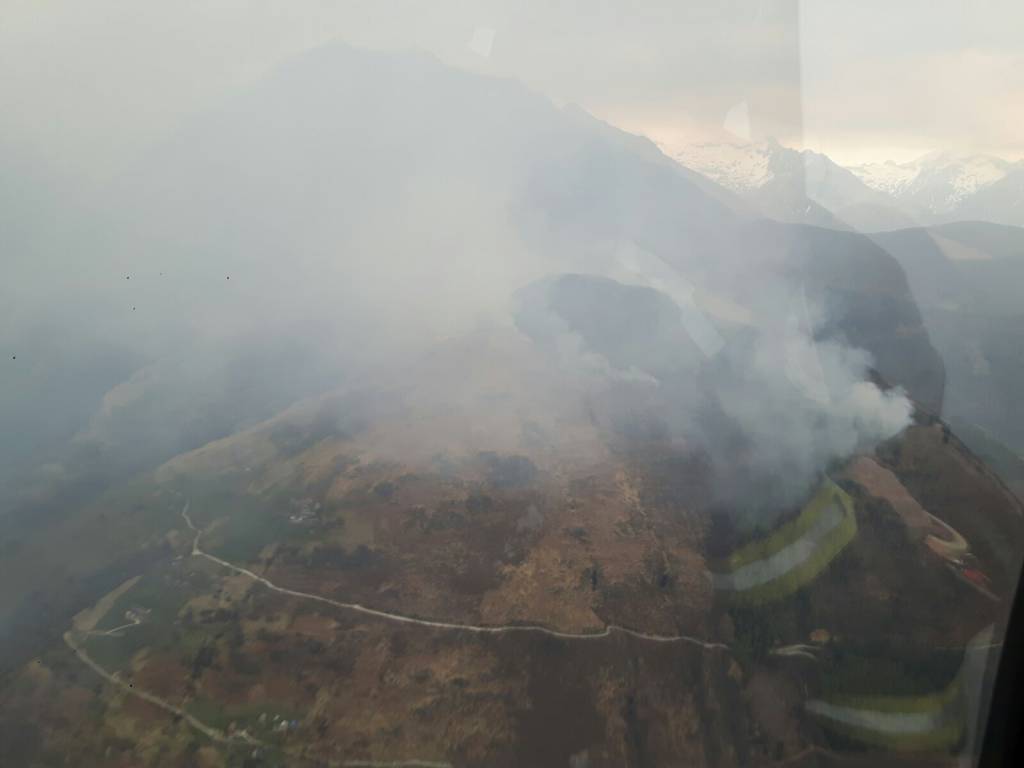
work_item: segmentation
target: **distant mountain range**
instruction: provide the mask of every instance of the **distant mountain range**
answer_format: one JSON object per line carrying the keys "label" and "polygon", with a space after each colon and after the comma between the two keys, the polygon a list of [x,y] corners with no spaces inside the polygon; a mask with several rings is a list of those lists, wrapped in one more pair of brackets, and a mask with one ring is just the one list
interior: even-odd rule
{"label": "distant mountain range", "polygon": [[669,153],[681,164],[732,190],[769,217],[790,221],[866,231],[877,231],[963,220],[978,220],[1018,226],[1024,225],[1024,165],[987,155],[936,151],[907,163],[883,162],[844,167],[819,152],[791,149],[773,141],[754,143],[708,143],[692,145]]}

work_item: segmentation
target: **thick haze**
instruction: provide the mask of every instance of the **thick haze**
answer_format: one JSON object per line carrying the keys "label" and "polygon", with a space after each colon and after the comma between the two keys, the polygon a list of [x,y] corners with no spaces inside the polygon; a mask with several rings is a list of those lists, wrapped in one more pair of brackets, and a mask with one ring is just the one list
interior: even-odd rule
{"label": "thick haze", "polygon": [[[608,334],[549,324],[534,339],[541,346],[556,337],[553,381],[571,369],[608,408],[593,417],[608,429],[628,431],[622,417],[660,420],[668,437],[706,453],[714,465],[720,502],[747,512],[795,504],[831,461],[893,435],[909,422],[910,404],[898,388],[885,393],[866,381],[874,361],[842,325],[848,279],[802,278],[827,262],[804,230],[755,231],[751,214],[730,194],[667,160],[649,141],[617,130],[567,102],[578,102],[601,117],[678,108],[680,118],[707,126],[742,101],[755,132],[774,135],[801,129],[796,5],[652,7],[631,16],[616,7],[473,11],[390,9],[386,19],[378,5],[316,6],[308,14],[269,3],[247,11],[203,3],[149,11],[132,4],[101,3],[90,7],[16,5],[4,32],[2,186],[7,281],[0,292],[5,373],[0,403],[8,430],[3,439],[5,498],[40,501],[89,477],[116,478],[265,419],[303,397],[373,380],[398,369],[415,381],[417,360],[441,343],[515,331],[516,296],[539,280],[562,274],[591,275],[657,290],[667,309],[652,332],[682,323],[683,331],[648,349],[647,364],[617,361]],[[841,245],[873,263],[885,260],[869,241],[846,238]],[[584,291],[582,323],[598,322],[607,305]],[[663,369],[679,343],[699,350],[680,369]],[[335,43],[306,49],[335,33],[370,48]],[[878,289],[904,302],[902,277]],[[620,339],[628,354],[650,340],[642,335]],[[472,372],[448,370],[452,385]]]}
{"label": "thick haze", "polygon": [[253,82],[288,57],[333,39],[382,50],[413,49],[429,52],[454,65],[518,79],[557,100],[576,103],[600,117],[673,146],[719,132],[730,109],[746,103],[754,139],[772,134],[788,145],[806,144],[844,162],[909,158],[933,149],[988,152],[1014,159],[1024,156],[1018,127],[1024,120],[1024,79],[1018,31],[1024,26],[1024,6],[1014,0],[848,3],[775,1],[747,2],[476,2],[342,2],[271,0],[253,3],[184,1],[171,4],[108,0],[86,3],[50,0],[5,0],[0,31],[0,137],[62,169],[107,176],[148,145],[172,134],[189,113],[216,103],[232,88]]}
{"label": "thick haze", "polygon": [[[986,158],[897,199],[803,145],[852,161],[899,159],[935,148],[1022,156],[1021,5],[717,0],[250,1],[0,0],[0,715],[0,753],[97,754],[96,762],[394,765],[632,765],[785,763],[839,757],[879,721],[880,743],[928,748],[957,740],[966,685],[954,659],[982,623],[998,627],[1018,572],[1020,506],[990,468],[1024,486],[1020,285],[1024,285],[1024,228],[1012,226],[1024,195],[1024,167]],[[745,187],[673,153],[673,144],[733,139],[725,170],[748,178],[752,156],[763,184]],[[859,725],[832,742],[807,702],[881,700],[883,712],[839,706]],[[936,188],[957,194],[936,218],[912,217],[937,202]],[[896,713],[899,702],[926,702],[929,712]],[[998,165],[999,181],[966,189]]]}

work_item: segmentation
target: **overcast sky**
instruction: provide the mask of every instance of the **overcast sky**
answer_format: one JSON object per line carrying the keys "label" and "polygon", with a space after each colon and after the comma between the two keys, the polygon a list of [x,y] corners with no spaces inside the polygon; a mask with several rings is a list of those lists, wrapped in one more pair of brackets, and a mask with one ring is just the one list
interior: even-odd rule
{"label": "overcast sky", "polygon": [[614,123],[671,145],[718,136],[727,114],[748,116],[751,137],[777,136],[782,142],[823,150],[841,162],[910,157],[937,148],[990,152],[1014,159],[1024,157],[1024,44],[1024,4],[1017,0],[905,0],[717,2],[606,0],[431,0],[359,0],[341,3],[324,0],[176,0],[170,3],[129,0],[0,0],[0,139],[70,171],[103,175],[122,165],[138,151],[172,133],[190,113],[214,104],[232,89],[254,81],[274,65],[309,48],[336,39],[371,48],[425,50],[456,66],[517,78],[559,102],[573,102]]}

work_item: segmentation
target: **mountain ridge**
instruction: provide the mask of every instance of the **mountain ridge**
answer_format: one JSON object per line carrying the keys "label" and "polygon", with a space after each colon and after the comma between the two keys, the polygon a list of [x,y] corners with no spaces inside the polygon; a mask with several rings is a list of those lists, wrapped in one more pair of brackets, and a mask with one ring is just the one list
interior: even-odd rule
{"label": "mountain ridge", "polygon": [[867,231],[881,231],[967,219],[979,219],[1007,225],[1024,225],[1024,164],[984,154],[936,150],[909,162],[885,161],[841,166],[825,154],[809,149],[796,150],[771,139],[761,142],[705,142],[677,148],[662,147],[676,161],[704,175],[756,205],[766,214],[780,220],[818,224],[828,220],[819,214],[810,220],[808,206],[820,206],[837,220],[831,226]]}

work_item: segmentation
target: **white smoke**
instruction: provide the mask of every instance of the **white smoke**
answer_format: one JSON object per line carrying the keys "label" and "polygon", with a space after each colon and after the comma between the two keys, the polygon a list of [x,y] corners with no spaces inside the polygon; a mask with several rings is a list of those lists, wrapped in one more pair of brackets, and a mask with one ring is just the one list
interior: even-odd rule
{"label": "white smoke", "polygon": [[868,379],[871,360],[867,353],[834,340],[816,341],[811,335],[791,328],[789,333],[760,333],[726,350],[703,381],[704,387],[702,443],[712,456],[720,500],[734,509],[740,517],[761,515],[797,504],[833,462],[871,448],[901,431],[909,424],[913,406],[900,388],[884,392]]}
{"label": "white smoke", "polygon": [[[660,418],[667,433],[711,455],[721,499],[737,506],[773,507],[793,501],[831,461],[882,440],[905,426],[911,408],[905,398],[865,383],[870,360],[838,339],[816,340],[819,314],[800,308],[806,300],[765,260],[730,239],[745,220],[645,142],[596,121],[580,110],[561,109],[517,84],[454,71],[427,57],[370,53],[336,45],[310,54],[210,113],[198,116],[176,137],[96,197],[95,210],[66,218],[36,250],[14,260],[22,297],[8,311],[20,323],[41,313],[55,326],[81,327],[86,316],[97,334],[131,353],[123,371],[97,382],[94,411],[67,432],[95,442],[123,444],[128,460],[159,444],[152,461],[271,415],[300,397],[339,386],[371,368],[414,359],[442,341],[509,324],[509,297],[546,274],[577,272],[648,286],[676,303],[680,333],[614,341],[628,347],[625,361],[613,360],[565,325],[544,329],[564,367],[578,370],[582,397],[606,389],[607,423]],[[117,386],[145,367],[148,395],[119,400],[130,388]],[[23,388],[33,393],[36,380],[57,380],[41,366]],[[597,324],[609,339],[620,329]]]}

